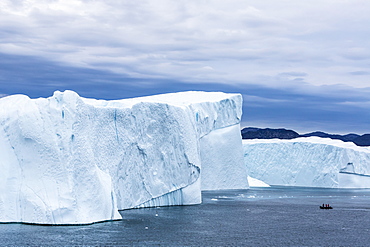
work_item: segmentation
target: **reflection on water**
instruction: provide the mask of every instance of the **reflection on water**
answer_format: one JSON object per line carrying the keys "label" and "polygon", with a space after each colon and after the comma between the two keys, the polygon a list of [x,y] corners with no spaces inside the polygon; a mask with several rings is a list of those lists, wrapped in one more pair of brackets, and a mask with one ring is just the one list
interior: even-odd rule
{"label": "reflection on water", "polygon": [[[203,192],[203,203],[199,205],[140,209],[121,211],[124,220],[83,226],[43,226],[16,224],[0,224],[0,246],[7,246],[74,245],[149,246],[223,246],[227,245],[276,246],[368,246],[370,242],[370,190],[328,189],[284,187],[272,187],[270,188],[253,188],[249,190],[237,190],[207,191]],[[319,205],[328,203],[333,206],[334,210],[320,210]]]}

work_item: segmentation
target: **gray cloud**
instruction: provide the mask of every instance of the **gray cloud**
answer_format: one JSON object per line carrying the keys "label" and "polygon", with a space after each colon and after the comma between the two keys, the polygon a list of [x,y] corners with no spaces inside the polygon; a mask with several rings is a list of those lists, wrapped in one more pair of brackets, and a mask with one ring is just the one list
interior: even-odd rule
{"label": "gray cloud", "polygon": [[242,92],[245,100],[243,122],[251,121],[267,127],[293,127],[300,126],[344,129],[355,128],[363,132],[370,120],[367,113],[370,91],[370,47],[368,43],[370,36],[368,27],[370,2],[362,1],[247,1],[243,0],[179,1],[161,0],[127,1],[109,0],[103,1],[81,0],[58,1],[52,0],[1,0],[0,5],[0,90],[1,94],[25,93],[35,97],[50,95],[53,90],[74,89],[84,96],[111,98],[131,97],[184,90],[219,90],[229,92]]}
{"label": "gray cloud", "polygon": [[370,75],[370,71],[353,71],[348,73],[351,75],[358,76],[365,76]]}
{"label": "gray cloud", "polygon": [[[361,71],[367,64],[363,64],[370,51],[363,33],[368,33],[366,24],[370,19],[365,9],[370,3],[362,2],[362,4],[332,1],[296,2],[283,2],[269,1],[257,2],[237,0],[227,1],[171,1],[167,0],[134,2],[128,1],[54,1],[50,0],[16,1],[5,0],[1,2],[0,15],[0,51],[11,54],[39,56],[47,59],[85,68],[102,69],[143,78],[174,78],[187,81],[217,81],[226,83],[268,83],[255,80],[264,76],[271,76],[291,71],[299,71],[310,76],[304,76],[304,81],[313,85],[334,84],[340,83],[358,87],[368,86],[363,80],[352,78],[347,74],[340,71]],[[268,82],[274,84],[280,82]]]}

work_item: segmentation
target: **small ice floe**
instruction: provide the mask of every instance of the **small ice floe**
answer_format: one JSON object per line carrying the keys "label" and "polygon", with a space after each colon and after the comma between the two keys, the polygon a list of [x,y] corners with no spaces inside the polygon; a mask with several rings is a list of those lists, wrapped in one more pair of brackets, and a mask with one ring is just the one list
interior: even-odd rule
{"label": "small ice floe", "polygon": [[218,201],[218,199],[217,198],[213,198],[210,200],[214,201]]}
{"label": "small ice floe", "polygon": [[290,196],[285,195],[277,197],[280,199],[285,198],[293,198],[293,196]]}
{"label": "small ice floe", "polygon": [[256,194],[252,195],[239,194],[237,197],[244,198],[257,198]]}

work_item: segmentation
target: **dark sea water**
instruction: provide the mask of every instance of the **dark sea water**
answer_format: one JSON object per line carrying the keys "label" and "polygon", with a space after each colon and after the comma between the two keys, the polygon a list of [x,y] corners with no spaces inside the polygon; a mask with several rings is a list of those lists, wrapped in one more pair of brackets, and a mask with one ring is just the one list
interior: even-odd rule
{"label": "dark sea water", "polygon": [[[0,224],[0,246],[74,246],[78,245],[93,246],[370,246],[370,190],[321,189],[282,187],[254,188],[247,190],[237,190],[209,191],[203,192],[203,204],[192,206],[181,206],[130,210],[122,211],[123,220],[83,226],[44,226],[17,224]],[[333,210],[323,210],[318,207],[323,203],[329,203],[333,206]]]}

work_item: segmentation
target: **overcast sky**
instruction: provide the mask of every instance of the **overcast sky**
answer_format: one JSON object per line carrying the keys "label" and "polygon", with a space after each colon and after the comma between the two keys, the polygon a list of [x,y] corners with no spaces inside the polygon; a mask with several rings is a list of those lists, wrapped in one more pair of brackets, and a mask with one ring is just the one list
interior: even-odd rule
{"label": "overcast sky", "polygon": [[244,99],[242,126],[273,127],[285,127],[301,132],[320,130],[336,133],[360,133],[370,132],[370,0],[314,0],[306,1],[284,0],[279,1],[217,0],[178,1],[162,0],[132,1],[120,0],[0,0],[0,96],[18,93],[26,94],[32,97],[46,97],[52,95],[53,91],[69,89],[74,90],[82,96],[113,99],[187,90],[238,92],[242,94]]}

